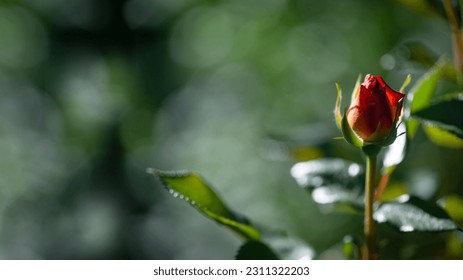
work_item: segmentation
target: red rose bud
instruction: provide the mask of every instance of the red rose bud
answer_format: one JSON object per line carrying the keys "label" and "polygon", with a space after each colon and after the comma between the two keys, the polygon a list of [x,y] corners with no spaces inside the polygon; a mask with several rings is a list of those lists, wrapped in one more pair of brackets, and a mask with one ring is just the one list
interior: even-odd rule
{"label": "red rose bud", "polygon": [[396,124],[397,120],[401,113],[402,105],[401,100],[405,95],[394,90],[389,87],[380,76],[366,75],[363,83],[359,85],[360,89],[355,89],[352,98],[351,104],[347,112],[347,120],[348,124],[359,138],[366,142],[372,143],[385,141],[391,133]]}

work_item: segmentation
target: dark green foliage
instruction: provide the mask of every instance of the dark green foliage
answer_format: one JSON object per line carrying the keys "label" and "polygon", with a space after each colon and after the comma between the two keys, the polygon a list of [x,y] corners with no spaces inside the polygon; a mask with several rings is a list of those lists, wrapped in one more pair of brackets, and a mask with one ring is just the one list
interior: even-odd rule
{"label": "dark green foliage", "polygon": [[235,258],[237,260],[277,260],[279,259],[275,253],[265,244],[261,242],[257,241],[248,241],[242,245],[239,249]]}
{"label": "dark green foliage", "polygon": [[414,113],[412,116],[429,125],[435,126],[445,130],[452,133],[458,137],[463,139],[463,94],[456,94],[458,95],[453,95],[449,98],[446,98]]}

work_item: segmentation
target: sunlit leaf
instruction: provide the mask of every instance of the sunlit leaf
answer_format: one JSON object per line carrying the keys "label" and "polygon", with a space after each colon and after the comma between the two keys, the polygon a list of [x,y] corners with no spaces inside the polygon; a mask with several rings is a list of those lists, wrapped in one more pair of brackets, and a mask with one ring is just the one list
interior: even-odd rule
{"label": "sunlit leaf", "polygon": [[259,241],[251,240],[242,245],[239,249],[235,258],[237,260],[278,260],[279,258],[272,249],[268,247],[265,243]]}
{"label": "sunlit leaf", "polygon": [[463,139],[463,94],[456,94],[458,95],[453,95],[449,98],[444,99],[416,112],[412,113],[412,116],[420,121],[433,126],[447,131]]}
{"label": "sunlit leaf", "polygon": [[382,203],[374,213],[374,219],[380,223],[386,223],[392,226],[402,232],[437,232],[457,230],[457,226],[447,213],[441,208],[435,204],[427,202],[419,198],[406,195],[404,195],[393,201]]}
{"label": "sunlit leaf", "polygon": [[243,216],[229,209],[202,177],[194,173],[185,171],[175,172],[168,172],[149,169],[148,171],[160,179],[163,184],[172,195],[186,201],[192,206],[207,217],[225,226],[246,240],[260,240],[260,232],[250,224],[249,220]]}
{"label": "sunlit leaf", "polygon": [[456,195],[451,195],[446,197],[439,200],[438,204],[442,206],[452,218],[453,219],[458,222],[463,223],[463,197]]}
{"label": "sunlit leaf", "polygon": [[343,238],[343,252],[347,259],[355,260],[360,259],[361,253],[360,246],[358,240],[352,236],[348,235]]}
{"label": "sunlit leaf", "polygon": [[397,184],[393,183],[393,184],[388,185],[381,196],[380,201],[385,202],[383,201],[388,201],[396,199],[401,196],[408,193],[408,191],[405,185],[401,184]]}
{"label": "sunlit leaf", "polygon": [[[405,105],[405,116],[408,117],[413,113],[426,107],[430,103],[431,99],[435,92],[438,84],[439,79],[441,78],[442,72],[443,62],[437,62],[435,66],[432,68],[419,79],[407,95],[407,101]],[[414,136],[418,128],[418,123],[414,120],[408,120],[406,124],[407,124],[407,135],[411,140]]]}
{"label": "sunlit leaf", "polygon": [[295,179],[299,186],[310,191],[314,201],[320,204],[328,204],[340,202],[347,203],[359,207],[363,207],[364,192],[363,188],[364,172],[363,167],[356,163],[350,162],[340,159],[332,159],[326,158],[305,162],[301,162],[294,165],[291,169],[291,174]]}
{"label": "sunlit leaf", "polygon": [[423,126],[423,128],[426,134],[431,141],[437,145],[449,148],[463,148],[463,139],[460,138],[453,133],[438,127],[436,127],[429,123],[428,123]]}

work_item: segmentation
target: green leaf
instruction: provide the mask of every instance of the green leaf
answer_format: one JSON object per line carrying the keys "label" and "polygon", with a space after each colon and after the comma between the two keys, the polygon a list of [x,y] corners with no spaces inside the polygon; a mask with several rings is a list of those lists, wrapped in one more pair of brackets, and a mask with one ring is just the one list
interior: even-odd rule
{"label": "green leaf", "polygon": [[429,123],[427,123],[423,125],[424,130],[428,137],[434,144],[445,147],[450,148],[457,148],[455,149],[463,148],[463,139],[460,138],[453,133],[450,132],[441,128],[433,126],[433,124]]}
{"label": "green leaf", "polygon": [[300,187],[304,188],[310,192],[314,201],[320,204],[343,203],[359,208],[363,207],[364,193],[363,185],[364,175],[363,167],[356,163],[350,162],[340,159],[332,159],[327,158],[323,159],[297,163],[291,169],[291,174]]}
{"label": "green leaf", "polygon": [[412,117],[423,124],[423,127],[429,139],[434,143],[438,145],[450,148],[463,148],[463,118],[461,113],[463,109],[463,94],[458,93],[456,94],[449,94],[437,100],[431,105],[412,114]]}
{"label": "green leaf", "polygon": [[448,213],[452,218],[454,220],[458,222],[463,223],[463,197],[456,195],[451,195],[449,196],[439,200],[438,202]]}
{"label": "green leaf", "polygon": [[[407,100],[405,110],[405,116],[408,118],[411,114],[424,108],[430,103],[431,99],[435,92],[438,84],[438,82],[442,75],[442,69],[445,62],[438,61],[432,68],[419,79],[407,95]],[[418,128],[418,123],[413,120],[407,120],[407,135],[411,140],[414,136]]]}
{"label": "green leaf", "polygon": [[159,178],[162,183],[173,196],[185,200],[192,206],[207,217],[228,228],[246,240],[259,240],[261,234],[256,228],[251,225],[248,219],[241,215],[236,213],[228,208],[217,195],[209,185],[205,182],[201,176],[195,173],[185,171],[169,172],[150,169],[147,171]]}
{"label": "green leaf", "polygon": [[395,1],[410,9],[416,12],[429,16],[439,16],[442,14],[435,7],[430,0],[397,0]]}
{"label": "green leaf", "polygon": [[239,249],[235,258],[237,260],[277,260],[279,259],[275,252],[264,243],[259,241],[251,240],[242,245]]}
{"label": "green leaf", "polygon": [[401,196],[408,193],[408,190],[406,185],[394,182],[389,184],[388,184],[380,198],[381,203],[382,202],[389,201],[396,199]]}
{"label": "green leaf", "polygon": [[392,226],[402,232],[437,232],[457,230],[457,226],[447,213],[437,205],[432,203],[427,202],[419,198],[407,195],[404,195],[393,201],[382,203],[374,213],[374,219],[380,223],[386,223]]}
{"label": "green leaf", "polygon": [[417,111],[411,114],[412,116],[422,122],[429,123],[433,124],[435,126],[445,130],[463,139],[463,94],[459,94],[457,95],[452,95],[423,109]]}
{"label": "green leaf", "polygon": [[361,246],[359,244],[358,240],[354,237],[350,235],[343,237],[343,252],[347,259],[353,260],[357,260],[360,259],[361,255],[361,249],[360,251]]}

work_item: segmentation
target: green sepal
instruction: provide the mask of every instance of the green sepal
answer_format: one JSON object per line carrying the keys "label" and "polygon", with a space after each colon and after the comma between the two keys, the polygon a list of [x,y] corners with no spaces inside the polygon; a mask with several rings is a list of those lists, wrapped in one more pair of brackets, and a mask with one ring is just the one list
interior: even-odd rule
{"label": "green sepal", "polygon": [[408,86],[411,81],[411,76],[412,75],[408,74],[401,87],[399,91],[400,93],[404,93],[403,92],[407,86]]}
{"label": "green sepal", "polygon": [[361,74],[359,74],[358,79],[357,77],[356,83],[354,87],[353,91],[351,95],[351,104],[354,103],[355,100],[358,96],[360,91],[361,79]]}
{"label": "green sepal", "polygon": [[386,139],[377,144],[383,147],[388,146],[395,142],[395,141],[397,137],[397,126],[394,122],[390,133]]}
{"label": "green sepal", "polygon": [[345,109],[341,124],[341,130],[343,134],[344,139],[353,146],[361,148],[365,145],[363,140],[360,139],[352,129],[349,124],[347,120],[347,109]]}
{"label": "green sepal", "polygon": [[335,118],[338,129],[341,129],[342,124],[342,120],[341,109],[340,110],[342,99],[342,91],[339,84],[337,83],[336,82],[337,94],[337,99],[335,109]]}

